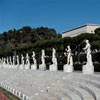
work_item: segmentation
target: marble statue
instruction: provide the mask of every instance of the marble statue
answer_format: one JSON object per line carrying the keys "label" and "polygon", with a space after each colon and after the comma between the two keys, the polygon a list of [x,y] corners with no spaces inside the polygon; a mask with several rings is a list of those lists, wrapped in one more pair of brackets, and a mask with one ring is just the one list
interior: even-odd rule
{"label": "marble statue", "polygon": [[21,63],[19,67],[19,69],[24,69],[24,57],[22,53],[21,56]]}
{"label": "marble statue", "polygon": [[2,68],[2,59],[0,57],[0,68]]}
{"label": "marble statue", "polygon": [[6,68],[6,58],[3,58],[3,67]]}
{"label": "marble statue", "polygon": [[16,60],[16,56],[13,56],[13,68],[16,68],[17,70]]}
{"label": "marble statue", "polygon": [[3,56],[1,59],[1,64],[0,66],[2,69],[3,65]]}
{"label": "marble statue", "polygon": [[9,68],[9,60],[7,56],[7,59],[6,68]]}
{"label": "marble statue", "polygon": [[24,57],[21,53],[21,64],[24,65]]}
{"label": "marble statue", "polygon": [[73,61],[71,49],[69,45],[68,44],[67,49],[65,49],[67,53],[67,64],[64,65],[64,72],[73,72]]}
{"label": "marble statue", "polygon": [[30,60],[28,53],[26,53],[26,60],[25,69],[30,69],[30,61],[29,58]]}
{"label": "marble statue", "polygon": [[83,49],[86,53],[86,57],[87,61],[86,65],[83,65],[82,70],[84,74],[93,74],[94,72],[94,68],[92,60],[91,50],[91,46],[89,42],[89,40],[85,40],[86,45]]}
{"label": "marble statue", "polygon": [[57,64],[56,51],[54,47],[52,50],[52,63],[54,63],[50,65],[49,68],[50,71],[57,71]]}
{"label": "marble statue", "polygon": [[35,56],[35,52],[33,50],[32,54],[33,53],[32,55],[33,63],[31,66],[31,69],[36,70],[37,68],[37,62]]}
{"label": "marble statue", "polygon": [[12,68],[12,60],[10,55],[9,60],[9,64],[10,62],[9,68]]}
{"label": "marble statue", "polygon": [[11,67],[15,68],[15,56],[13,56],[13,66]]}
{"label": "marble statue", "polygon": [[89,43],[89,40],[84,41],[86,42],[86,46],[82,49],[85,50],[86,54],[87,61],[86,65],[93,65],[91,53],[91,48],[90,50],[91,46]]}
{"label": "marble statue", "polygon": [[19,63],[20,65],[19,60],[19,56],[17,54],[16,58],[17,56],[17,68],[19,68]]}
{"label": "marble statue", "polygon": [[17,54],[17,65],[19,65],[19,56]]}
{"label": "marble statue", "polygon": [[71,49],[69,45],[68,45],[66,50],[67,54],[67,65],[73,66],[73,62]]}
{"label": "marble statue", "polygon": [[39,65],[39,69],[42,70],[46,70],[46,66],[45,59],[45,50],[42,50],[42,54],[41,58],[42,64]]}
{"label": "marble statue", "polygon": [[9,65],[9,60],[7,56],[7,65]]}

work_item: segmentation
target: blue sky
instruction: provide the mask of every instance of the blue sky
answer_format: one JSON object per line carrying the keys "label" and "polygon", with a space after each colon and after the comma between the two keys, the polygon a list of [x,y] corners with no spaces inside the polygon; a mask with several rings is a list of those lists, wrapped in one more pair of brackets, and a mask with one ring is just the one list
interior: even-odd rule
{"label": "blue sky", "polygon": [[48,27],[56,29],[57,32],[60,33],[69,29],[75,27],[85,24],[100,24],[100,0],[0,0],[0,33],[7,31],[11,29],[19,29],[23,27],[24,26],[30,26],[33,28],[39,27],[41,26]]}

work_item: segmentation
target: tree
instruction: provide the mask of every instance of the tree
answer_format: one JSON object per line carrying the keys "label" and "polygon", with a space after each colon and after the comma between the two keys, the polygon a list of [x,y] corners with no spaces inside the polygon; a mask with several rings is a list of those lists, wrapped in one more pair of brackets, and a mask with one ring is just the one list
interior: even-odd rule
{"label": "tree", "polygon": [[98,28],[95,30],[95,34],[100,35],[100,28]]}

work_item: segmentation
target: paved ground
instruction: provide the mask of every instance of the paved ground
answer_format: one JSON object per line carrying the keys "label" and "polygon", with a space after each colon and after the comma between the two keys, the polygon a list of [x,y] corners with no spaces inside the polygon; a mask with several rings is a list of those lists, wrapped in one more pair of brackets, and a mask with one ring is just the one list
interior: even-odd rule
{"label": "paved ground", "polygon": [[25,70],[15,69],[2,69],[1,67],[0,72],[0,82],[4,82],[5,83],[11,87],[19,91],[20,91],[28,96],[29,96],[30,100],[100,100],[100,74],[99,72],[94,74],[95,75],[84,75],[80,72],[68,73],[57,71],[58,72],[42,71]]}

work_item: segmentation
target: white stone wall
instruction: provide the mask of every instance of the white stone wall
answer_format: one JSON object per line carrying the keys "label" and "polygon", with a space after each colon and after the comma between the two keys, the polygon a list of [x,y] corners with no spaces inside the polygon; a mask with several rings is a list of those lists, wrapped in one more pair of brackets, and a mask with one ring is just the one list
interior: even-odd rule
{"label": "white stone wall", "polygon": [[65,32],[62,34],[62,38],[67,37],[73,37],[78,35],[82,33],[94,33],[94,31],[95,29],[100,27],[100,26],[94,25],[85,25],[82,27],[76,28]]}
{"label": "white stone wall", "polygon": [[94,33],[95,29],[100,27],[100,26],[95,26],[89,25],[91,26],[87,26],[87,33]]}

